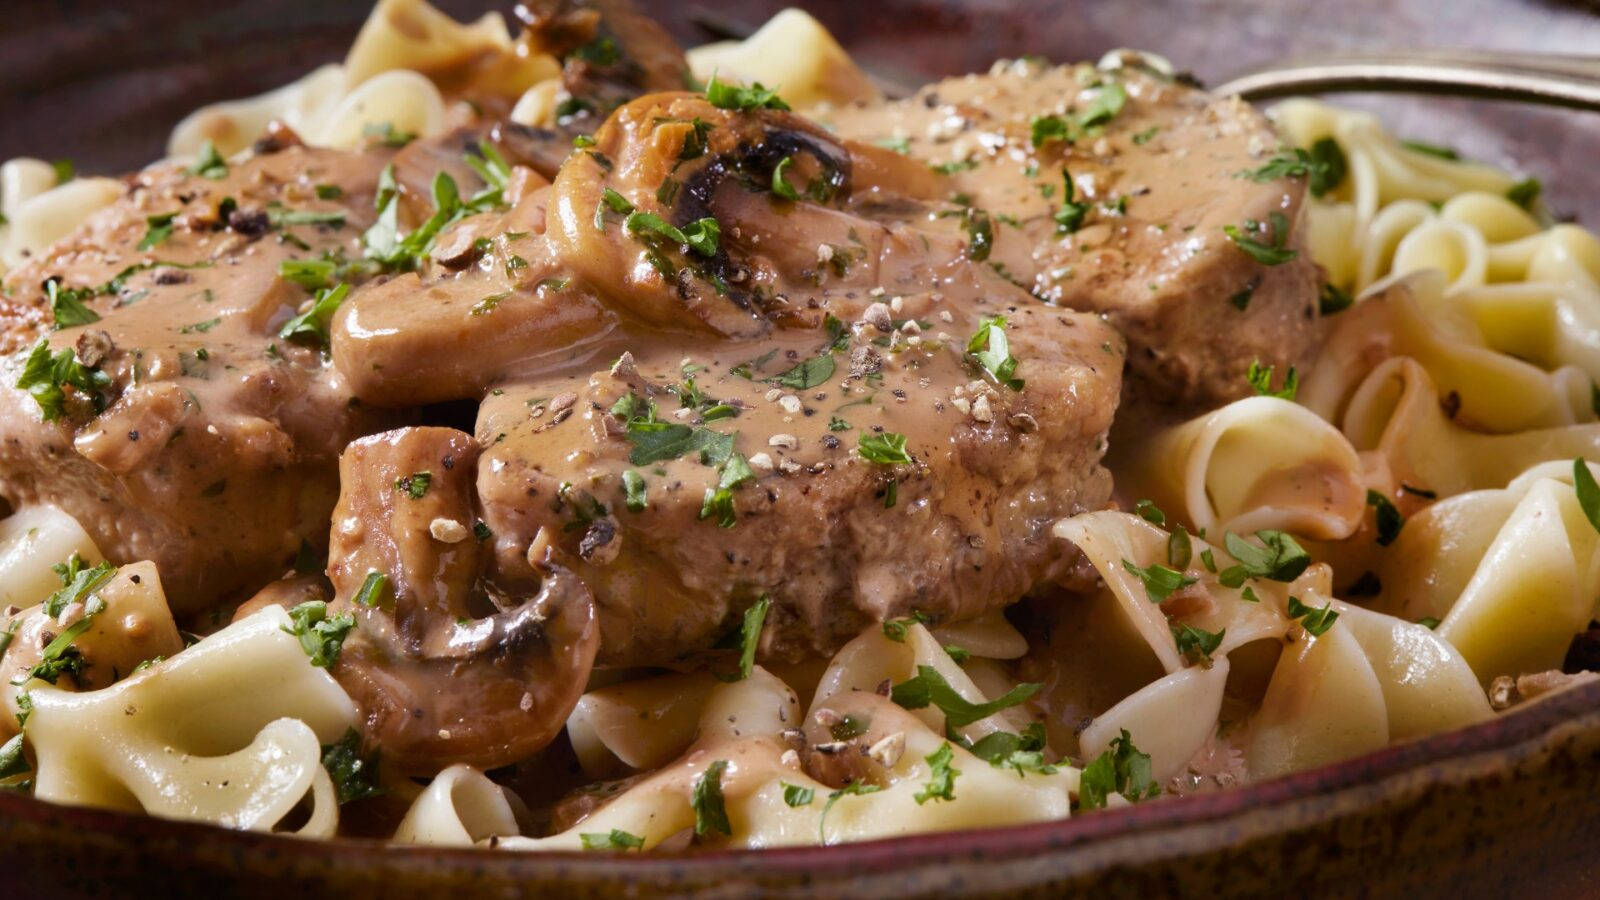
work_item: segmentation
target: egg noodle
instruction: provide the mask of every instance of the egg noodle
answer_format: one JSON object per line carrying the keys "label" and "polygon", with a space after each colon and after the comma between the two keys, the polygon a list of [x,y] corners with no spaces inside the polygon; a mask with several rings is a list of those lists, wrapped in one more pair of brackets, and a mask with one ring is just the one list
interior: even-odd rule
{"label": "egg noodle", "polygon": [[[430,766],[411,745],[369,734],[383,669],[341,643],[370,629],[358,601],[382,607],[383,579],[369,575],[351,615],[312,603],[250,601],[234,616],[197,617],[164,568],[97,543],[88,524],[49,502],[20,502],[0,525],[0,588],[5,601],[0,778],[39,799],[311,837],[358,834],[417,844],[477,844],[507,850],[638,850],[840,843],[930,831],[1037,822],[1271,778],[1488,720],[1507,709],[1593,677],[1569,663],[1600,598],[1600,467],[1600,339],[1600,241],[1584,227],[1550,222],[1535,182],[1389,134],[1374,116],[1298,98],[1269,111],[1283,144],[1257,146],[1257,164],[1279,170],[1218,176],[1312,182],[1296,232],[1323,274],[1320,351],[1301,369],[1254,367],[1232,399],[1109,446],[1114,502],[1057,518],[1039,538],[1076,562],[1014,609],[881,615],[830,654],[770,654],[761,637],[781,615],[764,595],[734,610],[723,649],[684,655],[676,665],[601,667],[562,697],[537,693],[541,669],[513,677],[510,706],[558,717],[516,762],[464,753]],[[536,131],[571,113],[562,60],[513,35],[497,13],[463,26],[417,0],[381,0],[345,59],[264,95],[200,108],[171,132],[169,167],[238,166],[272,122],[310,147],[357,152],[376,141],[430,141],[474,119],[462,90],[504,98],[504,117]],[[747,40],[699,47],[686,57],[697,81],[768,86],[803,115],[846,129],[847,111],[885,101],[817,21],[788,9]],[[13,274],[103,218],[130,191],[125,179],[72,176],[44,160],[13,159],[0,166],[0,271]],[[415,521],[439,542],[474,541],[468,521],[442,513]],[[472,641],[473,615],[457,609],[453,646]],[[363,665],[376,688],[352,687],[339,667]],[[1116,85],[1124,53],[1090,74]],[[1011,370],[984,363],[1001,398]],[[1013,337],[1029,385],[1043,376]],[[400,490],[428,494],[429,478],[409,474]],[[765,453],[734,457],[760,477]],[[514,632],[506,610],[484,622]],[[963,410],[996,402],[975,390]]]}

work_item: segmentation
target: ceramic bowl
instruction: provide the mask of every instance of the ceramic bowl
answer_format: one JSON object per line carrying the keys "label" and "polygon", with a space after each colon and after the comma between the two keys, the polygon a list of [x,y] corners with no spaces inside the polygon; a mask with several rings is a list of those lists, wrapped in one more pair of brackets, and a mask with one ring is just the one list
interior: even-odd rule
{"label": "ceramic bowl", "polygon": [[[531,854],[389,846],[355,839],[318,842],[38,802],[0,793],[0,896],[440,897],[676,895],[829,897],[1084,894],[1098,898],[1172,896],[1600,896],[1600,682],[1535,703],[1476,727],[1226,793],[1171,799],[1047,824],[922,836],[835,847],[670,856]],[[987,0],[803,0],[861,60],[900,77],[925,78],[984,69],[993,58],[1035,52],[1057,60],[1092,59],[1118,45],[1154,49],[1207,81],[1292,53],[1433,45],[1594,53],[1600,46],[1600,19],[1591,5],[1509,0],[1302,0],[1275,3],[1240,0],[1086,0],[1076,3]],[[0,16],[0,158],[21,154],[75,158],[86,171],[123,172],[159,156],[169,126],[197,103],[259,92],[341,55],[366,11],[366,0],[163,0],[99,4],[56,0],[9,0]],[[1394,129],[1540,176],[1554,210],[1592,222],[1600,213],[1600,116],[1469,101],[1338,98],[1382,111]],[[689,43],[707,39],[685,18],[691,11],[755,25],[785,4],[777,2],[683,4],[656,0],[644,4]],[[440,4],[461,17],[487,7],[481,0]]]}

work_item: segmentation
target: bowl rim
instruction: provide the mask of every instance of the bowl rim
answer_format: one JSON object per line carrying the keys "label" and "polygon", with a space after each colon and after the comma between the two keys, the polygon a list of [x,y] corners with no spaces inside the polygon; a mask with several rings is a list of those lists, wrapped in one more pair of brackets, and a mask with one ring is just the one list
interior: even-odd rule
{"label": "bowl rim", "polygon": [[[1502,753],[1519,760],[1555,744],[1574,731],[1600,731],[1600,682],[1598,678],[1501,713],[1483,723],[1383,748],[1372,753],[1240,787],[1171,798],[1062,819],[998,827],[922,833],[841,844],[640,854],[581,851],[509,851],[478,847],[397,844],[375,839],[350,838],[308,839],[286,834],[235,830],[216,825],[94,807],[62,805],[15,793],[0,792],[0,837],[23,823],[44,831],[94,832],[114,842],[128,835],[169,840],[184,848],[206,843],[230,857],[269,856],[288,866],[337,857],[341,867],[364,868],[395,876],[426,870],[434,874],[470,874],[545,885],[661,884],[653,875],[700,883],[717,876],[810,877],[815,887],[819,873],[838,872],[838,877],[858,877],[864,871],[881,875],[958,863],[978,856],[991,863],[1050,854],[1056,862],[1077,860],[1051,870],[1051,877],[1104,869],[1119,863],[1145,863],[1193,854],[1197,849],[1187,842],[1158,840],[1161,835],[1245,816],[1291,816],[1306,803],[1358,792],[1356,806],[1381,806],[1388,794],[1382,784],[1432,766],[1445,766],[1426,782],[1431,786],[1471,780],[1479,775],[1471,760]],[[1106,853],[1085,853],[1100,845]]]}

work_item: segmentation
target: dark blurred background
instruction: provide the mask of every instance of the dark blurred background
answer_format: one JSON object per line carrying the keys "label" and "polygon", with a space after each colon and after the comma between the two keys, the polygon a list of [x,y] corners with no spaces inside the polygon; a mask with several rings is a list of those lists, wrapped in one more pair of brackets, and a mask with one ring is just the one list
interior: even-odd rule
{"label": "dark blurred background", "polygon": [[[1070,3],[1009,0],[800,0],[794,3],[640,0],[688,45],[712,39],[691,20],[700,15],[755,27],[786,5],[802,5],[825,23],[859,61],[913,81],[983,69],[996,57],[1035,53],[1060,61],[1098,58],[1107,49],[1124,45],[1158,51],[1208,82],[1294,53],[1432,47],[1470,47],[1600,54],[1600,13],[1596,3],[1523,0],[1079,0]],[[2,0],[0,15],[0,159],[21,154],[76,160],[85,171],[116,172],[136,168],[160,155],[170,126],[204,102],[253,94],[294,79],[319,63],[341,59],[370,5],[366,0]],[[1441,142],[1544,178],[1554,211],[1600,221],[1600,113],[1576,113],[1464,101],[1334,97],[1379,110],[1407,136]],[[441,0],[436,4],[462,19],[512,5],[488,0]]]}

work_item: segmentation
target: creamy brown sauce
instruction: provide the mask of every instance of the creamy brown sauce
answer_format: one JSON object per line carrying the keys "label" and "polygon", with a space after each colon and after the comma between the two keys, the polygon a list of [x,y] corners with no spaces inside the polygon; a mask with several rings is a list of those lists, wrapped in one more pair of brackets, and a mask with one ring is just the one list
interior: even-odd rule
{"label": "creamy brown sauce", "polygon": [[[718,110],[697,93],[650,93],[683,73],[661,56],[627,76],[568,61],[567,84],[593,91],[592,137],[478,124],[436,139],[351,153],[267,146],[217,181],[166,166],[133,177],[128,197],[7,281],[5,348],[20,353],[42,334],[107,374],[101,411],[73,393],[62,421],[46,424],[9,367],[0,413],[12,427],[0,456],[0,491],[10,503],[56,502],[81,519],[111,559],[156,559],[180,614],[220,613],[329,540],[334,602],[348,606],[370,570],[389,575],[393,596],[370,611],[337,674],[363,705],[369,734],[419,769],[460,759],[487,766],[524,758],[555,731],[591,666],[673,665],[716,644],[759,596],[771,598],[760,653],[774,662],[827,654],[871,623],[920,611],[940,622],[976,617],[1062,576],[1070,560],[1047,526],[1110,500],[1112,479],[1101,463],[1118,403],[1184,410],[1242,392],[1245,361],[1297,362],[1314,342],[1316,268],[1307,260],[1263,268],[1230,243],[1221,227],[1299,209],[1300,185],[1235,178],[1276,143],[1253,110],[1145,76],[1021,64],[931,86],[909,101],[830,111],[825,126],[781,110]],[[434,214],[430,185],[445,172],[468,198],[485,186],[461,155],[484,140],[515,164],[491,209],[448,223],[412,265],[382,267],[364,259],[381,172],[392,163],[398,230],[408,234]],[[278,332],[311,298],[280,267],[321,258],[353,287],[319,340],[289,342]],[[100,320],[52,332],[42,284],[102,285],[131,265],[144,266],[85,301]],[[1109,90],[1126,90],[1126,104],[1072,142],[1031,143],[1035,116],[1078,117]],[[1084,211],[1080,228],[1060,228],[1065,168]],[[412,468],[435,476],[435,494],[396,499]],[[153,227],[170,212],[171,234],[143,251]],[[545,22],[552,41],[584,21]]]}

